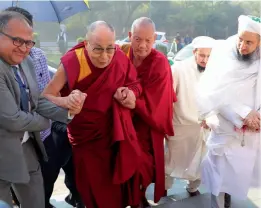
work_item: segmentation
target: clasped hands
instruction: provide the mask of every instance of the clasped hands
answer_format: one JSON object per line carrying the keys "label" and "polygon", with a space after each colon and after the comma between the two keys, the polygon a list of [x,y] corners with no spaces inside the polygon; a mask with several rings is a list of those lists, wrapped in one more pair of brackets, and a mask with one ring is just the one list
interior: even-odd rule
{"label": "clasped hands", "polygon": [[201,124],[199,125],[205,129],[209,129],[209,127],[206,122],[206,120],[204,120],[200,123]]}
{"label": "clasped hands", "polygon": [[135,108],[136,104],[136,97],[132,90],[131,90],[127,87],[120,87],[120,89],[119,87],[114,95],[114,98],[123,106],[126,108],[133,109]]}
{"label": "clasped hands", "polygon": [[247,131],[258,132],[260,131],[260,113],[258,111],[252,110],[243,121],[245,126],[247,127]]}
{"label": "clasped hands", "polygon": [[69,109],[70,115],[74,115],[79,114],[83,106],[85,100],[87,96],[87,94],[82,92],[78,90],[74,90],[70,93],[71,94],[67,96],[65,100],[65,107]]}
{"label": "clasped hands", "polygon": [[[70,95],[67,96],[65,100],[65,107],[69,109],[70,115],[74,115],[79,114],[83,106],[85,100],[87,96],[87,94],[82,92],[78,90],[73,90]],[[119,87],[114,95],[114,98],[123,106],[130,109],[134,109],[135,107],[136,102],[136,98],[132,90],[130,90],[126,87]]]}

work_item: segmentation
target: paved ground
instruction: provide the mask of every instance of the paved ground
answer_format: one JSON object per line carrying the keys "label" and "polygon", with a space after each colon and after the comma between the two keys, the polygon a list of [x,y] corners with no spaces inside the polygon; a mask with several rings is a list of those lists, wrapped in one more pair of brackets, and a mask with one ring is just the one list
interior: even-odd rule
{"label": "paved ground", "polygon": [[[157,208],[174,208],[172,207],[179,208],[210,208],[210,195],[205,191],[203,187],[200,188],[202,195],[197,197],[189,198],[184,188],[186,185],[185,181],[178,180],[168,192],[168,197],[163,198],[158,204],[154,204],[152,200],[153,200],[153,184],[149,187],[146,194],[151,204]],[[58,208],[71,208],[64,200],[65,196],[69,193],[63,182],[65,174],[61,173],[55,185],[53,196],[51,202],[54,205]],[[244,201],[232,200],[232,208],[261,208],[261,189],[251,189],[249,193],[248,200]]]}

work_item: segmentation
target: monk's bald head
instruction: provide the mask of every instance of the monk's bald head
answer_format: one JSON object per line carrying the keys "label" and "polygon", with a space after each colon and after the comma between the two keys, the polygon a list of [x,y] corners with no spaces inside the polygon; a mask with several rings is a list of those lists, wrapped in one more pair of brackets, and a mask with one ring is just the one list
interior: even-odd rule
{"label": "monk's bald head", "polygon": [[92,39],[94,37],[99,39],[101,37],[108,36],[114,38],[115,41],[115,31],[113,27],[108,23],[104,21],[96,21],[92,23],[91,23],[87,29],[86,40],[88,41]]}
{"label": "monk's bald head", "polygon": [[131,28],[131,32],[129,32],[129,36],[131,43],[132,48],[133,50],[133,54],[135,58],[144,59],[150,54],[156,39],[156,33],[155,24],[150,18],[144,17],[143,17],[136,19],[133,23]]}
{"label": "monk's bald head", "polygon": [[155,33],[156,31],[155,23],[149,18],[147,17],[141,17],[137,19],[133,22],[131,29],[131,32],[134,33],[135,29],[138,28],[143,27],[147,28],[148,27],[152,28],[152,29]]}

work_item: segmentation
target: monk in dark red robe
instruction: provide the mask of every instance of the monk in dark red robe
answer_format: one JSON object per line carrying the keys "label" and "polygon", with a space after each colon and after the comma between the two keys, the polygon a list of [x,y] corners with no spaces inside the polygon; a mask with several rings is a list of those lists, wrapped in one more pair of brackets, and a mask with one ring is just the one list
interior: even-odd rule
{"label": "monk in dark red robe", "polygon": [[[158,202],[162,196],[165,196],[165,184],[164,161],[164,139],[166,135],[174,135],[173,124],[172,126],[173,104],[176,100],[176,96],[173,90],[173,83],[170,66],[165,56],[160,52],[152,49],[156,37],[155,32],[155,26],[151,19],[147,18],[141,18],[134,21],[131,32],[129,34],[131,44],[122,46],[122,50],[126,53],[136,68],[143,90],[142,96],[137,99],[133,119],[134,124],[139,141],[144,155],[143,157],[143,166],[133,179],[137,183],[136,187],[138,191],[135,192],[138,193],[140,189],[139,184],[142,185],[140,196],[144,200],[144,204],[146,204],[145,195],[146,188],[150,183],[155,182],[154,202]],[[137,198],[133,205],[137,205],[140,199]]]}
{"label": "monk in dark red robe", "polygon": [[[128,205],[129,198],[126,194],[126,186],[122,185],[129,180],[138,170],[141,153],[132,121],[131,113],[130,109],[134,109],[136,99],[141,93],[141,88],[136,79],[137,76],[136,71],[130,61],[121,50],[114,45],[115,39],[115,33],[112,27],[103,21],[97,21],[91,25],[87,34],[87,41],[80,43],[64,55],[61,60],[61,64],[53,79],[45,90],[44,95],[53,102],[58,103],[60,98],[56,95],[61,91],[62,96],[66,96],[75,89],[87,94],[81,113],[75,116],[71,123],[68,126],[68,136],[73,148],[73,155],[75,167],[75,175],[78,190],[87,208],[122,208]],[[71,105],[76,105],[73,101]]]}

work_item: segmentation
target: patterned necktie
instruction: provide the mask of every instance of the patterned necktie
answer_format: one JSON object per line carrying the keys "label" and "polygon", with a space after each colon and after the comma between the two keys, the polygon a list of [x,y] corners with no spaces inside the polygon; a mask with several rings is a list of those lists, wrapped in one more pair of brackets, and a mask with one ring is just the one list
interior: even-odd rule
{"label": "patterned necktie", "polygon": [[20,106],[23,111],[28,112],[29,112],[29,100],[28,93],[26,91],[26,87],[24,83],[22,82],[21,78],[18,73],[18,68],[16,66],[12,66],[12,68],[14,72],[16,79],[17,83],[18,82],[20,90]]}

